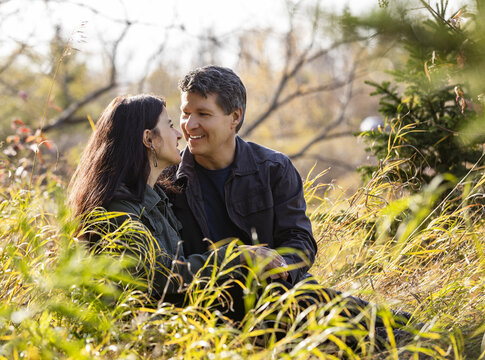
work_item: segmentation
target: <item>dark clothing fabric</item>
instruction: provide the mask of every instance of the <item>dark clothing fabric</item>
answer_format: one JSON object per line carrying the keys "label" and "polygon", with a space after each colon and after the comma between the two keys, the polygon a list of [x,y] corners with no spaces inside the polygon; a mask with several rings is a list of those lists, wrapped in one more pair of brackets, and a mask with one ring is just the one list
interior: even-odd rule
{"label": "dark clothing fabric", "polygon": [[[182,240],[185,255],[205,253],[209,249],[210,241],[204,238],[204,236],[192,212],[189,207],[185,191],[181,192],[167,192],[173,205],[172,208],[178,219],[182,222],[183,226],[179,233]],[[186,177],[177,182],[178,186],[185,187]]]}
{"label": "dark clothing fabric", "polygon": [[[305,291],[295,293],[295,298],[301,310],[305,309],[312,305],[322,305],[335,300],[341,315],[350,319],[361,316],[362,310],[375,305],[354,296],[344,296],[343,292],[321,286],[312,278],[309,278],[304,282],[312,287]],[[248,288],[242,289],[238,283],[233,283],[227,290],[230,295],[232,302],[230,307],[220,307],[224,311],[225,315],[236,321],[241,321],[244,317],[247,311],[245,308],[244,299],[248,292]],[[294,287],[292,284],[282,279],[271,280],[273,292],[282,295]],[[399,326],[405,326],[407,322],[411,319],[411,314],[404,311],[392,311],[394,319]],[[374,319],[376,327],[381,327],[385,326],[382,318],[378,316]],[[264,286],[252,290],[257,292],[257,296],[261,296]],[[361,320],[361,325],[367,327],[365,316]]]}
{"label": "dark clothing fabric", "polygon": [[[110,212],[118,212],[123,213],[114,217],[115,224],[118,228],[124,225],[125,221],[129,218],[141,223],[144,227],[130,230],[121,240],[130,252],[138,256],[144,262],[138,266],[148,280],[149,292],[156,301],[164,294],[169,297],[177,298],[183,285],[191,282],[195,273],[199,271],[209,259],[209,264],[221,264],[227,256],[227,246],[220,247],[217,252],[209,251],[185,255],[184,250],[181,246],[180,236],[181,224],[175,216],[168,198],[161,188],[157,185],[153,188],[146,184],[143,201],[139,202],[127,200],[121,200],[129,191],[125,186],[121,186],[114,198],[122,198],[118,200],[114,200],[104,206]],[[210,276],[213,266],[206,266],[203,270],[202,276]],[[239,264],[239,257],[237,257],[226,266],[233,266]],[[149,229],[153,238],[139,231]],[[168,277],[169,270],[178,275]]]}
{"label": "dark clothing fabric", "polygon": [[227,238],[240,238],[244,236],[241,230],[230,219],[226,208],[225,201],[224,186],[232,170],[232,165],[223,169],[211,170],[204,168],[195,161],[195,170],[202,190],[202,196],[210,233],[210,239],[216,242]]}
{"label": "dark clothing fabric", "polygon": [[[154,300],[162,300],[171,302],[179,306],[183,306],[187,303],[182,285],[191,282],[195,273],[202,269],[201,277],[210,277],[215,265],[223,263],[230,255],[228,246],[219,247],[217,252],[211,251],[190,254],[186,254],[184,249],[180,247],[180,238],[179,233],[182,229],[180,224],[172,210],[172,206],[162,189],[156,185],[153,189],[147,184],[142,202],[127,200],[125,195],[129,194],[129,190],[123,185],[117,193],[119,200],[113,200],[104,207],[109,211],[119,214],[108,214],[117,227],[113,231],[122,230],[123,236],[115,238],[126,246],[128,251],[136,255],[142,263],[139,269],[144,272],[143,277],[148,280],[150,294]],[[228,273],[219,277],[219,281],[225,284],[227,293],[232,300],[230,304],[223,301],[215,306],[213,310],[219,309],[230,318],[237,321],[241,320],[247,312],[244,302],[247,291],[241,288],[241,282],[228,282],[227,279],[243,274]],[[300,294],[297,299],[299,305],[302,309],[311,304],[318,304],[327,302],[340,294],[333,290],[317,286],[314,289]],[[352,318],[360,314],[360,310],[369,304],[359,299],[351,297],[344,298],[343,315]],[[282,293],[292,288],[294,284],[280,280],[274,280],[283,286],[275,290]],[[239,265],[239,255],[224,267],[227,268]],[[131,227],[127,226],[127,219],[135,220]],[[257,295],[261,295],[263,290],[262,286],[256,289]],[[168,276],[168,270],[172,271],[176,276]],[[154,236],[147,236],[146,229]],[[209,266],[203,266],[207,261]]]}
{"label": "dark clothing fabric", "polygon": [[[202,269],[201,277],[210,277],[216,263],[221,265],[230,255],[228,246],[219,247],[217,252],[211,251],[189,254],[185,253],[185,249],[180,247],[180,238],[179,233],[182,229],[180,224],[172,210],[172,206],[162,189],[156,185],[153,189],[147,184],[142,202],[127,200],[114,200],[104,207],[109,211],[121,214],[110,214],[115,221],[118,228],[123,228],[124,237],[119,239],[124,245],[129,247],[130,252],[140,256],[138,260],[144,261],[140,269],[145,272],[142,276],[148,280],[150,294],[154,300],[161,300],[168,301],[180,306],[186,305],[185,293],[182,285],[191,282],[195,273]],[[247,290],[243,290],[238,281],[226,282],[227,279],[241,274],[228,273],[218,278],[226,284],[231,303],[222,302],[212,309],[218,309],[234,320],[238,321],[242,319],[246,313],[244,301]],[[298,295],[298,303],[302,309],[311,304],[325,303],[339,295],[336,291],[318,286],[313,290]],[[348,297],[343,299],[346,303],[343,309],[344,315],[352,318],[359,315],[361,309],[368,304],[357,298]],[[280,280],[274,280],[284,286],[276,290],[282,293],[294,286],[290,283]],[[142,225],[127,232],[127,219],[135,220],[135,224]],[[120,198],[129,193],[128,189],[122,185],[117,194]],[[238,256],[224,267],[228,268],[240,264]],[[149,230],[153,237],[141,232],[140,230]],[[263,287],[254,290],[261,296]],[[168,276],[168,270],[172,271],[176,276]],[[203,266],[207,261],[209,266]]]}
{"label": "dark clothing fabric", "polygon": [[[243,232],[242,241],[248,243],[257,235],[257,243],[266,244],[271,248],[288,248],[296,251],[283,255],[289,266],[289,281],[294,284],[307,276],[307,271],[313,263],[317,249],[312,233],[311,222],[305,213],[306,208],[301,177],[289,159],[283,154],[251,142],[246,142],[236,135],[236,152],[232,170],[224,186],[225,204],[229,218]],[[176,173],[177,183],[185,185],[185,191],[175,195],[174,204],[174,212],[183,225],[181,236],[185,243],[191,243],[187,248],[199,249],[204,247],[201,243],[203,238],[210,238],[211,236],[203,199],[203,192],[195,168],[195,160],[187,147],[182,153],[182,161]]]}

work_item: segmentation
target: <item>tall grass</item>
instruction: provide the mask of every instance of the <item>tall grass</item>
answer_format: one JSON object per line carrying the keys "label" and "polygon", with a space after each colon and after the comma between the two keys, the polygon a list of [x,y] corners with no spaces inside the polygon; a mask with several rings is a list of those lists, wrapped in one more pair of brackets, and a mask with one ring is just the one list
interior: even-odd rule
{"label": "tall grass", "polygon": [[[318,198],[319,209],[311,215],[319,241],[319,252],[326,255],[318,258],[313,271],[322,279],[328,279],[328,285],[349,290],[376,302],[385,302],[393,307],[411,310],[414,316],[440,330],[439,338],[449,342],[453,348],[446,351],[448,358],[485,358],[485,347],[480,345],[485,339],[485,268],[483,206],[476,203],[483,197],[482,191],[485,175],[474,182],[438,177],[418,194],[412,195],[406,194],[406,182],[391,183],[386,175],[394,170],[401,163],[385,161],[365,187],[349,198],[340,197],[335,203],[324,197]],[[457,197],[452,200],[442,195],[449,189],[450,184],[456,184],[451,194]]]}
{"label": "tall grass", "polygon": [[[275,358],[296,359],[321,358],[379,359],[418,358],[418,352],[437,359],[484,359],[485,355],[480,346],[485,328],[485,259],[481,208],[472,205],[477,190],[464,188],[462,204],[450,211],[444,203],[435,210],[444,186],[439,178],[419,195],[407,196],[402,185],[386,182],[386,172],[394,170],[395,163],[384,166],[368,184],[351,197],[341,196],[332,201],[319,189],[318,176],[305,182],[306,197],[312,208],[311,217],[319,247],[317,260],[311,271],[322,284],[373,301],[381,306],[371,306],[352,320],[344,316],[345,304],[338,300],[302,308],[297,306],[299,295],[314,285],[302,284],[281,296],[274,284],[269,285],[260,297],[248,296],[253,308],[239,324],[230,320],[217,304],[223,302],[230,306],[231,299],[226,291],[232,280],[224,276],[239,270],[222,265],[208,277],[198,274],[186,290],[189,305],[183,308],[166,303],[151,304],[144,291],[145,283],[126,271],[133,264],[127,259],[104,252],[94,255],[76,236],[77,222],[70,219],[65,203],[63,187],[44,174],[27,192],[28,184],[19,180],[2,185],[0,211],[0,358],[13,359],[69,358],[78,359],[150,358],[257,359]],[[389,307],[411,311],[417,320],[425,323],[424,328],[408,328],[414,337],[403,344],[390,333],[389,346],[379,348],[372,325],[378,313],[390,327],[393,321],[388,312]],[[257,293],[258,283],[264,283],[265,274],[256,265],[249,270],[252,280],[241,284],[249,295]],[[127,223],[121,237],[138,225]]]}

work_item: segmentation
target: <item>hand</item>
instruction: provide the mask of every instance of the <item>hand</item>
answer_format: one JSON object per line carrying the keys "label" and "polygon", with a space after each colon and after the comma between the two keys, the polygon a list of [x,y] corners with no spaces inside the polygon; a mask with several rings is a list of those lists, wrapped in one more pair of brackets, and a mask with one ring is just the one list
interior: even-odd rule
{"label": "hand", "polygon": [[[246,265],[247,261],[248,254],[253,263],[260,262],[262,261],[267,262],[269,258],[271,260],[265,265],[264,270],[269,271],[273,269],[281,269],[287,267],[287,264],[283,257],[275,250],[264,246],[260,246],[240,245],[239,249],[243,250],[240,256],[241,263]],[[281,278],[285,281],[288,277],[288,272],[284,270],[283,271],[270,275],[270,278],[273,279]]]}

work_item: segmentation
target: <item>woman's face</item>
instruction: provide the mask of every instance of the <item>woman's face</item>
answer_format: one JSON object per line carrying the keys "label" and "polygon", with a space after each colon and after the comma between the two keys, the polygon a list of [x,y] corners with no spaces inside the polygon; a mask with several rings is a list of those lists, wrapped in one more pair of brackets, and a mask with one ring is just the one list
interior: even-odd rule
{"label": "woman's face", "polygon": [[171,118],[169,116],[165,107],[163,107],[163,110],[159,117],[156,129],[158,130],[158,134],[154,133],[152,138],[152,142],[157,154],[157,160],[162,168],[166,167],[170,165],[177,164],[181,162],[180,152],[178,148],[178,140],[180,140],[182,136],[178,130],[174,128]]}

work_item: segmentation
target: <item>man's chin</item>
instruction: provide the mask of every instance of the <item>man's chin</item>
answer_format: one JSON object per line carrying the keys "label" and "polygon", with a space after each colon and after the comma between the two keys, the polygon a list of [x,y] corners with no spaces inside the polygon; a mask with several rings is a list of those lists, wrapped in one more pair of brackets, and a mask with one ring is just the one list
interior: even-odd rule
{"label": "man's chin", "polygon": [[204,151],[199,147],[201,146],[194,146],[190,144],[188,144],[188,148],[190,152],[194,155],[204,155]]}

